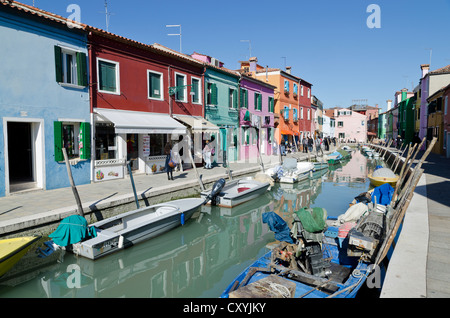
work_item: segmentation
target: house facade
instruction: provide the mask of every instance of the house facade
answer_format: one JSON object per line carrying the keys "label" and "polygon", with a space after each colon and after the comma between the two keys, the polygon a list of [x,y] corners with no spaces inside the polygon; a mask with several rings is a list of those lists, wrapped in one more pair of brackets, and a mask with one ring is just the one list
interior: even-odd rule
{"label": "house facade", "polygon": [[0,77],[0,197],[22,190],[33,188],[48,190],[71,186],[61,148],[65,148],[70,161],[74,181],[77,185],[89,183],[91,166],[90,154],[91,120],[89,102],[87,38],[83,25],[78,24],[68,27],[65,19],[36,8],[14,2],[2,2],[0,4],[0,37],[3,43],[0,47],[0,74],[9,75]]}
{"label": "house facade", "polygon": [[[436,92],[427,99],[428,106],[427,110],[428,114],[427,125],[427,142],[430,142],[436,136],[437,140],[431,151],[434,153],[442,155],[446,155],[446,136],[447,135],[446,128],[444,124],[445,110],[445,98],[448,96],[443,94],[446,92],[444,87]],[[447,101],[448,104],[448,98]]]}
{"label": "house facade", "polygon": [[[183,122],[184,117],[203,117],[203,64],[192,58],[157,44],[147,45],[88,26],[90,47],[89,54],[91,69],[91,108],[93,113],[95,142],[93,149],[95,164],[93,171],[93,179],[97,182],[122,178],[127,174],[126,164],[130,161],[131,169],[137,172],[152,174],[165,171],[165,145],[169,142],[173,145],[183,140],[188,128]],[[178,115],[181,119],[176,121]]]}
{"label": "house facade", "polygon": [[[422,75],[420,81],[421,98],[420,115],[420,126],[419,135],[420,139],[427,137],[428,127],[428,114],[427,112],[428,108],[428,104],[427,99],[443,87],[447,85],[450,81],[450,65],[443,67],[433,71],[429,71],[430,64],[424,64],[419,67],[421,67]],[[423,149],[426,148],[424,144]]]}
{"label": "house facade", "polygon": [[198,53],[193,53],[192,57],[199,61],[203,62],[205,66],[204,75],[204,93],[205,119],[210,122],[219,127],[220,131],[213,139],[215,141],[216,153],[214,160],[218,163],[234,162],[238,160],[239,118],[239,85],[240,75],[238,72],[227,69],[222,62],[210,56]]}
{"label": "house facade", "polygon": [[243,73],[241,76],[239,92],[239,99],[240,103],[239,114],[240,138],[238,143],[239,147],[239,160],[245,160],[259,157],[259,153],[268,155],[272,155],[272,145],[274,133],[274,91],[275,87],[271,85],[253,77],[251,73]]}
{"label": "house facade", "polygon": [[334,116],[336,123],[335,132],[335,136],[340,140],[347,142],[347,141],[354,142],[367,142],[367,117],[364,115],[346,108],[334,108]]}
{"label": "house facade", "polygon": [[416,98],[414,96],[407,98],[405,93],[403,96],[404,99],[400,102],[398,107],[399,125],[399,135],[402,140],[403,144],[412,142],[414,137],[415,129],[415,116],[414,107],[416,103]]}
{"label": "house facade", "polygon": [[324,114],[322,115],[323,121],[323,123],[322,128],[323,126],[322,134],[323,132],[323,137],[328,137],[332,138],[335,137],[335,119]]}

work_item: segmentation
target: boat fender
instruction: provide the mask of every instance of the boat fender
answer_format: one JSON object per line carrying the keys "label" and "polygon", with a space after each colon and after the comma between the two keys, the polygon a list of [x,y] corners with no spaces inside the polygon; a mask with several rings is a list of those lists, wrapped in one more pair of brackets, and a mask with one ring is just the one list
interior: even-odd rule
{"label": "boat fender", "polygon": [[185,218],[184,213],[181,213],[180,217],[181,219],[181,225],[184,225],[185,223]]}
{"label": "boat fender", "polygon": [[119,237],[118,247],[119,249],[123,248],[124,238],[121,234]]}

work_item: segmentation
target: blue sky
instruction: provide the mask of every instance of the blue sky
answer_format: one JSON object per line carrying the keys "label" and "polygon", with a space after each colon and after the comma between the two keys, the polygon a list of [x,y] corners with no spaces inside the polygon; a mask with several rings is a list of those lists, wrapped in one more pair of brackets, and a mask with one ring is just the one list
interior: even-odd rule
{"label": "blue sky", "polygon": [[[180,49],[179,36],[167,36],[171,33],[179,33],[179,28],[167,28],[166,25],[182,25],[182,52],[186,54],[197,52],[212,56],[224,62],[227,68],[238,69],[238,60],[249,59],[249,43],[240,40],[251,40],[251,55],[257,57],[260,65],[278,68],[292,66],[292,73],[312,83],[314,95],[323,101],[325,109],[336,106],[345,107],[351,105],[353,100],[367,99],[370,106],[377,104],[385,110],[387,99],[394,99],[394,92],[405,87],[410,90],[417,85],[421,74],[420,65],[429,63],[432,48],[431,70],[450,64],[450,0],[350,0],[280,1],[254,0],[201,1],[193,0],[150,1],[140,0],[128,1],[108,0],[108,9],[111,13],[109,27],[110,32],[148,44],[159,43],[176,50]],[[106,30],[104,0],[35,0],[35,6],[68,18],[71,13],[66,11],[69,4],[77,4],[81,10],[81,22]],[[381,28],[368,28],[366,22],[371,13],[365,12],[370,4],[377,4],[380,8]],[[33,0],[21,0],[26,4],[33,5]]]}

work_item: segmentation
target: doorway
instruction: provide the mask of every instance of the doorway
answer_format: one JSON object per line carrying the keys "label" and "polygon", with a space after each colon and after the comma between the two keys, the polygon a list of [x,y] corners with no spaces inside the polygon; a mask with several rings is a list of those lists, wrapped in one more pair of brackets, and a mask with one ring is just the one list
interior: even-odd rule
{"label": "doorway", "polygon": [[139,163],[137,159],[139,158],[138,134],[127,134],[127,161],[131,160],[130,165],[132,170],[138,170],[139,168]]}
{"label": "doorway", "polygon": [[33,161],[34,154],[32,138],[32,124],[28,122],[8,122],[7,126],[8,142],[8,150],[9,176],[10,192],[14,192],[36,187],[34,175],[34,159]]}

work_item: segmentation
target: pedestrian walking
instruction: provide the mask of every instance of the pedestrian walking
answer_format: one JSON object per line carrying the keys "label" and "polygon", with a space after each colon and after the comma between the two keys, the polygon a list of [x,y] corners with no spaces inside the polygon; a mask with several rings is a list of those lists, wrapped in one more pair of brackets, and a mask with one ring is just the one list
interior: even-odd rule
{"label": "pedestrian walking", "polygon": [[170,142],[167,142],[164,149],[164,153],[166,156],[165,163],[165,167],[168,178],[168,180],[174,180],[173,177],[173,167],[171,166],[171,162],[173,162],[171,157],[171,153],[172,147]]}
{"label": "pedestrian walking", "polygon": [[306,137],[304,137],[302,141],[303,147],[303,152],[306,153],[308,152],[308,141]]}
{"label": "pedestrian walking", "polygon": [[211,169],[211,148],[209,144],[209,141],[207,140],[204,148],[203,149],[203,153],[205,164],[205,169]]}

